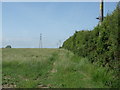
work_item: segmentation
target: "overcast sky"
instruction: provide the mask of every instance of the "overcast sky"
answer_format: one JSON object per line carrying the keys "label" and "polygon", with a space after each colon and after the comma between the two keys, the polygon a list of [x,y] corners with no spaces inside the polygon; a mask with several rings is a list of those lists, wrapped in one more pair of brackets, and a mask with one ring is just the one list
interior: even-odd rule
{"label": "overcast sky", "polygon": [[[76,30],[78,31],[81,30],[91,30],[98,24],[98,20],[95,18],[99,16],[99,2],[73,2],[75,3],[71,2],[38,2],[17,2],[19,3],[11,2],[3,2],[1,7],[0,8],[2,8],[2,32],[3,38],[2,43],[4,48],[7,45],[12,45],[12,47],[17,48],[38,48],[39,46],[39,41],[40,33],[42,33],[42,36],[43,48],[57,48],[60,43],[59,41],[63,42],[72,35],[73,35]],[[115,8],[117,3],[115,2],[107,2],[103,5],[105,6],[104,15],[108,14],[106,13],[111,13]]]}

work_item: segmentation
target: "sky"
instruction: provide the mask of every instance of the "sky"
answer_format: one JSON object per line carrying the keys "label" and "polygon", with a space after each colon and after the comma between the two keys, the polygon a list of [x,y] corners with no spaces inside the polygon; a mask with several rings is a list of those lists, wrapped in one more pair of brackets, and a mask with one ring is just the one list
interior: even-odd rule
{"label": "sky", "polygon": [[[2,46],[0,46],[1,47],[5,47],[6,45],[10,45],[14,48],[39,48],[40,32],[42,35],[42,44],[43,48],[58,48],[58,46],[62,45],[63,42],[67,39],[74,34],[75,31],[86,30],[91,30],[97,25],[99,21],[95,18],[99,16],[99,2],[2,2],[2,7],[1,6],[0,9],[2,8],[2,14],[0,17],[2,17]],[[117,3],[115,2],[105,2],[104,6],[105,8],[104,13],[105,17],[107,13],[112,13],[112,12],[116,7]]]}

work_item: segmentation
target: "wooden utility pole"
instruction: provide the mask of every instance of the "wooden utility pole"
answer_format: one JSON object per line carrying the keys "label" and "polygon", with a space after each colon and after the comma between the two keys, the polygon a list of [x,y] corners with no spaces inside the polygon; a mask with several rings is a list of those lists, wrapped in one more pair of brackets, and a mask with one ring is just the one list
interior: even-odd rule
{"label": "wooden utility pole", "polygon": [[102,22],[104,18],[104,5],[103,0],[101,0],[100,7],[100,18],[101,16],[100,21]]}
{"label": "wooden utility pole", "polygon": [[103,22],[104,16],[104,1],[102,0],[100,2],[100,16],[97,18],[95,18],[100,20],[99,22],[100,26],[102,22]]}

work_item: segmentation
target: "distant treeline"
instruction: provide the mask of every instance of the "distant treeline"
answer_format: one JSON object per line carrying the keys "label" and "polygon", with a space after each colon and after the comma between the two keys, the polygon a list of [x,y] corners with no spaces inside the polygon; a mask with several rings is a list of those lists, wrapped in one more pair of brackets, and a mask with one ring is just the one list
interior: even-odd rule
{"label": "distant treeline", "polygon": [[73,36],[72,36],[66,40],[63,44],[62,48],[64,48],[74,52],[76,54],[83,57],[88,57],[91,63],[96,63],[100,66],[107,67],[109,72],[109,70],[114,70],[115,72],[115,81],[113,84],[111,81],[112,85],[110,86],[115,87],[120,87],[120,78],[119,80],[120,72],[120,2],[119,2],[116,8],[111,14],[107,14],[107,15],[104,19],[104,20],[101,25],[97,25],[92,31],[85,30],[81,31],[76,31]]}

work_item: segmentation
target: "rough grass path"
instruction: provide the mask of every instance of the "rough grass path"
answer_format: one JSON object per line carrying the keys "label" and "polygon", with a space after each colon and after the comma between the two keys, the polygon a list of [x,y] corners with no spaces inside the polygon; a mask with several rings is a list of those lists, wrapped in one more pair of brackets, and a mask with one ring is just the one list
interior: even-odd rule
{"label": "rough grass path", "polygon": [[87,58],[81,58],[75,55],[71,52],[63,49],[3,49],[2,52],[3,60],[2,65],[3,63],[2,69],[3,67],[2,80],[2,86],[6,88],[99,88],[108,87],[104,84],[109,80],[111,80],[112,73],[106,73],[106,70],[103,68],[101,68],[90,63],[89,62]]}

